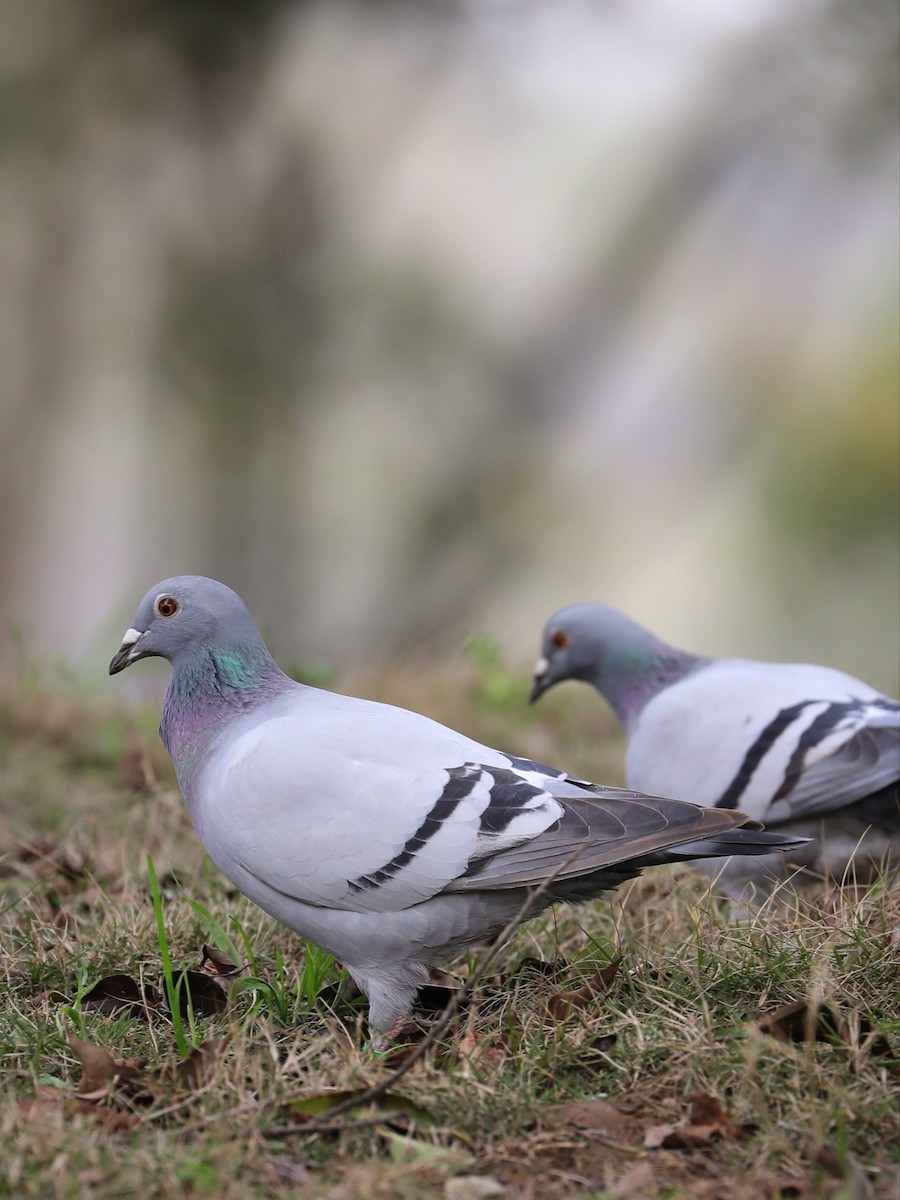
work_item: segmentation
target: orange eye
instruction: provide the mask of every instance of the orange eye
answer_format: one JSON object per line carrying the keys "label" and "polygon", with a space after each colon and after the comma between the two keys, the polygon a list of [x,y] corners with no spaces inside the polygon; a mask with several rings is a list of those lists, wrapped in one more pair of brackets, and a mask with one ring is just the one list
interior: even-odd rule
{"label": "orange eye", "polygon": [[165,618],[173,617],[179,608],[178,602],[171,596],[163,595],[156,600],[155,607],[157,614]]}
{"label": "orange eye", "polygon": [[569,642],[566,634],[560,630],[555,630],[551,635],[550,639],[552,643],[556,648],[561,649],[565,648]]}

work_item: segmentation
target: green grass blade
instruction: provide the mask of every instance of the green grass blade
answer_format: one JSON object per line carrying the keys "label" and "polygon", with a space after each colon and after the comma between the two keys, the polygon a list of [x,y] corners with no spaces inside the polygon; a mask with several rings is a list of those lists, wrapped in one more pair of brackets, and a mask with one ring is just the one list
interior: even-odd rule
{"label": "green grass blade", "polygon": [[161,895],[152,856],[147,855],[147,866],[156,925],[164,982],[172,1020],[178,1052],[184,1058],[190,1053],[191,1045],[185,1035],[184,1026],[181,1014],[179,987],[173,977],[171,959],[163,915]]}

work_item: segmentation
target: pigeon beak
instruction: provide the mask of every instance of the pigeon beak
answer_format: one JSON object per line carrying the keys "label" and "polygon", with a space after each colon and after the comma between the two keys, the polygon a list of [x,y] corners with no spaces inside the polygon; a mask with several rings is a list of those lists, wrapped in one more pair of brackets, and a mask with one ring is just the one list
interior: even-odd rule
{"label": "pigeon beak", "polygon": [[528,698],[530,703],[534,703],[547,689],[553,681],[547,678],[550,665],[547,658],[543,657],[536,662],[534,669],[533,678]]}
{"label": "pigeon beak", "polygon": [[109,663],[109,674],[113,675],[123,670],[143,655],[137,647],[138,642],[144,635],[144,631],[140,631],[130,627],[123,636],[121,646]]}

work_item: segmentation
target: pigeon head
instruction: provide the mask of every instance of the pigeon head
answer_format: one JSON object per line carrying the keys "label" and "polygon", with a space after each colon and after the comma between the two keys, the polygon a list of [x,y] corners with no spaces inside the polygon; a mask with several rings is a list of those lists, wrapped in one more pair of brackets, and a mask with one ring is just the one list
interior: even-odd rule
{"label": "pigeon head", "polygon": [[139,605],[132,627],[124,634],[121,645],[109,664],[109,674],[116,674],[140,659],[156,656],[166,659],[175,667],[191,659],[208,653],[214,649],[263,646],[251,616],[237,594],[219,582],[199,576],[180,576],[164,580],[149,590]]}
{"label": "pigeon head", "polygon": [[700,661],[694,656],[671,647],[622,613],[603,605],[582,602],[558,611],[547,621],[542,638],[542,657],[536,662],[529,698],[532,703],[553,685],[567,679],[581,680],[595,686],[608,700],[627,729],[650,698],[662,687],[681,677]]}
{"label": "pigeon head", "polygon": [[146,594],[136,613],[133,627],[127,630],[108,667],[111,675],[144,658],[155,656],[168,660],[173,668],[161,715],[160,736],[171,756],[180,782],[184,787],[197,765],[202,762],[204,748],[228,722],[264,708],[271,700],[297,685],[280,671],[260,637],[251,616],[239,597],[225,585],[204,577],[182,576],[161,581]]}

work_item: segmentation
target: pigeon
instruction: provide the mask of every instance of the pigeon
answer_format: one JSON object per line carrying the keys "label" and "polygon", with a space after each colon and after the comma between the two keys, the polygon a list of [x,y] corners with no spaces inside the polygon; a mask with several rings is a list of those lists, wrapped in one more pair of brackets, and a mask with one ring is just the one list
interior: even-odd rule
{"label": "pigeon", "polygon": [[401,1030],[431,966],[448,951],[496,936],[519,916],[526,896],[534,895],[534,913],[557,901],[585,901],[634,877],[646,866],[726,853],[751,854],[792,847],[798,839],[763,833],[761,825],[735,809],[708,810],[696,805],[583,782],[553,768],[494,750],[415,712],[300,684],[278,669],[241,598],[220,582],[194,575],[167,579],[148,591],[108,668],[111,675],[150,655],[166,658],[172,669],[161,713],[160,737],[172,760],[190,819],[211,859],[239,890],[277,920],[340,961],[368,1000],[375,1047],[384,1048]]}
{"label": "pigeon", "polygon": [[702,864],[734,898],[747,895],[758,904],[775,889],[786,871],[797,872],[800,883],[828,877],[839,881],[850,871],[858,881],[870,881],[885,861],[900,859],[900,704],[857,679],[827,666],[702,657],[674,648],[614,608],[584,602],[560,610],[547,621],[530,693],[531,702],[561,680],[576,679],[592,684],[609,702],[627,733],[626,781],[629,787],[690,800],[724,812],[740,808],[771,830],[815,839],[787,854]]}

